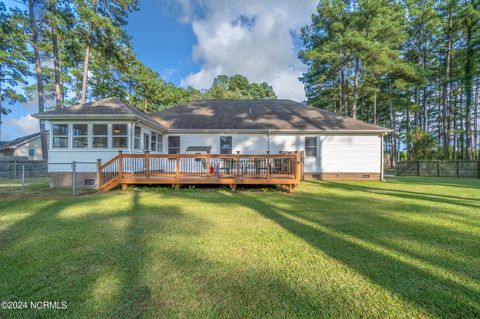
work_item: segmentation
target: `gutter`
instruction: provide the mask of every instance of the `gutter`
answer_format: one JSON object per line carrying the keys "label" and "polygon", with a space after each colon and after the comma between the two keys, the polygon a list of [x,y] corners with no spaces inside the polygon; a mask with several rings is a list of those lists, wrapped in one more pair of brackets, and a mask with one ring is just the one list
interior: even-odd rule
{"label": "gutter", "polygon": [[289,129],[289,130],[249,129],[167,129],[167,133],[190,133],[194,134],[203,133],[241,133],[246,134],[250,133],[265,134],[285,134],[292,133],[296,134],[301,133],[306,133],[311,134],[316,133],[323,134],[321,133],[334,134],[356,134],[360,133],[365,134],[384,134],[394,131],[389,129],[377,130],[304,130],[300,129],[296,130]]}

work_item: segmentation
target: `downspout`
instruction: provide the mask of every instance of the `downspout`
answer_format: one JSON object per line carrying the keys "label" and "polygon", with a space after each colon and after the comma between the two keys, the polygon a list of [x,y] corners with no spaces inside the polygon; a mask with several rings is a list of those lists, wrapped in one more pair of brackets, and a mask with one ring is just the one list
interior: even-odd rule
{"label": "downspout", "polygon": [[380,160],[380,181],[384,182],[385,181],[384,176],[384,134],[383,132],[380,136],[380,145],[381,149]]}
{"label": "downspout", "polygon": [[268,130],[267,135],[267,154],[270,154],[270,136],[271,132],[272,131]]}

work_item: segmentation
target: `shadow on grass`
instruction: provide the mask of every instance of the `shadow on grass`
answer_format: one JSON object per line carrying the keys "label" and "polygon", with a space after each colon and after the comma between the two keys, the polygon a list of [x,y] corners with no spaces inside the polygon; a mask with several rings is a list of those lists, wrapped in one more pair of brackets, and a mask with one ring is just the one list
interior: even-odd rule
{"label": "shadow on grass", "polygon": [[[306,292],[292,287],[273,272],[250,265],[235,266],[203,255],[195,248],[211,226],[208,222],[194,214],[184,212],[176,205],[164,205],[162,199],[182,200],[185,196],[177,193],[162,194],[155,205],[142,203],[142,193],[132,192],[125,194],[113,194],[109,196],[88,196],[54,201],[13,224],[0,234],[0,300],[40,300],[67,301],[69,309],[17,312],[0,310],[0,317],[51,317],[56,316],[78,318],[86,317],[107,318],[178,317],[252,317],[284,317],[289,314],[298,316],[319,317],[323,314],[344,312],[335,300],[316,300]],[[119,210],[112,206],[112,201],[125,203]],[[217,204],[231,200],[219,195]],[[19,202],[12,202],[14,206],[19,207]],[[189,198],[194,199],[197,194],[193,194]],[[186,241],[181,244],[178,237]]]}
{"label": "shadow on grass", "polygon": [[[77,317],[276,317],[369,316],[374,305],[364,308],[348,302],[350,297],[337,294],[333,300],[313,298],[310,293],[291,286],[273,271],[249,264],[238,267],[204,255],[196,248],[213,227],[208,220],[173,203],[188,200],[224,207],[223,215],[239,206],[247,207],[303,240],[312,247],[354,270],[371,282],[431,315],[439,317],[477,317],[480,313],[480,293],[473,285],[479,281],[478,271],[473,273],[475,261],[466,268],[461,263],[452,261],[448,257],[424,256],[407,247],[400,247],[393,240],[411,239],[423,245],[451,251],[457,249],[464,258],[478,261],[479,242],[477,236],[439,225],[418,223],[388,216],[388,212],[433,214],[432,205],[436,200],[435,196],[404,194],[396,197],[413,199],[409,204],[351,195],[345,201],[348,191],[371,192],[371,187],[336,185],[329,185],[343,191],[341,196],[330,193],[267,194],[214,192],[169,191],[144,195],[157,197],[154,205],[143,202],[141,193],[133,192],[55,200],[0,232],[0,300],[67,300],[70,308],[65,312],[51,311],[44,314]],[[472,278],[470,287],[457,278],[461,275]],[[442,271],[436,272],[435,268],[443,268],[453,273],[452,277],[444,276]],[[453,208],[437,208],[445,215]],[[23,204],[15,200],[10,210]],[[114,203],[125,203],[116,210]],[[33,311],[21,315],[39,315]],[[11,312],[4,316],[20,316]],[[456,198],[447,204],[455,205]]]}
{"label": "shadow on grass", "polygon": [[[439,317],[478,317],[480,313],[480,292],[478,287],[480,263],[477,254],[480,249],[479,236],[444,226],[389,217],[388,212],[435,214],[437,210],[428,204],[437,202],[437,197],[409,192],[402,194],[381,190],[386,195],[412,199],[407,208],[404,203],[369,198],[367,205],[364,197],[358,196],[337,196],[330,193],[325,195],[306,193],[300,193],[279,198],[266,195],[264,199],[245,193],[236,195],[244,198],[241,203],[276,223],[284,229],[302,239],[313,247],[363,275],[370,281],[398,296],[403,300],[418,307],[431,315]],[[452,251],[470,263],[466,265],[458,260],[450,260],[448,256],[431,256],[427,250],[423,254],[406,246],[399,246],[395,241],[413,240],[422,247],[434,247],[438,250]],[[344,190],[371,191],[371,187],[344,185],[336,183],[325,187],[334,186]],[[451,205],[463,206],[455,199],[444,201]],[[238,199],[227,197],[226,202],[233,200],[239,203]],[[444,207],[446,213],[453,209]]]}

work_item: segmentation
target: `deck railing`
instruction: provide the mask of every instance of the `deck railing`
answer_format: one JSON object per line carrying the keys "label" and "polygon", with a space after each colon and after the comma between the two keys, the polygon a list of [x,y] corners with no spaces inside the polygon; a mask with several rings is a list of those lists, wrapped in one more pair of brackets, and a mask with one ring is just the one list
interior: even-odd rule
{"label": "deck railing", "polygon": [[[127,180],[131,183],[135,180],[151,179],[152,184],[160,184],[168,179],[168,183],[182,183],[182,179],[195,177],[211,180],[213,184],[216,179],[227,178],[243,181],[257,179],[259,184],[264,184],[271,180],[288,179],[300,181],[301,177],[301,157],[299,152],[293,152],[286,154],[166,154],[124,154],[120,151],[119,154],[104,164],[98,161],[98,171],[99,189],[104,189]],[[162,180],[161,177],[169,178]]]}

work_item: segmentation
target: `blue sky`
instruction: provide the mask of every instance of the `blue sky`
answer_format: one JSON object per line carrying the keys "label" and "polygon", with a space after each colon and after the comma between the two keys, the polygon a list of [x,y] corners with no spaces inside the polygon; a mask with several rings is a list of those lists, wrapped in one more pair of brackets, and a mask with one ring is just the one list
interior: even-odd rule
{"label": "blue sky", "polygon": [[[297,58],[300,42],[298,35],[301,27],[309,23],[310,16],[314,12],[316,1],[308,0],[140,0],[140,10],[131,14],[126,30],[132,38],[135,52],[143,63],[156,71],[166,80],[182,86],[190,85],[199,89],[208,88],[217,74],[233,75],[237,73],[245,75],[252,81],[266,81],[271,84],[279,97],[300,101],[305,98],[303,87],[298,78],[306,68]],[[38,122],[29,115],[36,112],[38,102],[34,99],[25,104],[14,105],[10,114],[3,118],[2,133],[2,140],[8,140],[38,131]],[[11,0],[6,0],[7,5],[19,5]]]}

